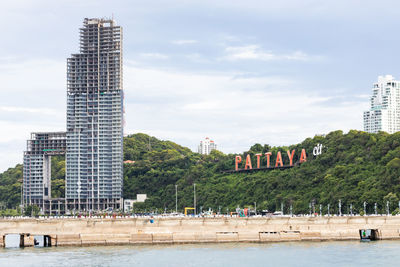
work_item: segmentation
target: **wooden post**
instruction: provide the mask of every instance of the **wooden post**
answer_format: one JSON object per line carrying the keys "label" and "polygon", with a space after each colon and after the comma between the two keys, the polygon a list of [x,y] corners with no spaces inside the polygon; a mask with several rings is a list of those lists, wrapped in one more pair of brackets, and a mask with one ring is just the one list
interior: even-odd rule
{"label": "wooden post", "polygon": [[24,234],[20,234],[20,242],[19,247],[22,247],[23,249],[24,245],[24,237],[25,235]]}

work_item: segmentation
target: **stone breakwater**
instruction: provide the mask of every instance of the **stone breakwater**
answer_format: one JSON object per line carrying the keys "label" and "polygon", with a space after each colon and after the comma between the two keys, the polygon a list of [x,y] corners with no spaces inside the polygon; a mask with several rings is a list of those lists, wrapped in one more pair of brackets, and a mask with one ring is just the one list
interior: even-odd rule
{"label": "stone breakwater", "polygon": [[33,246],[33,236],[43,235],[50,246],[75,246],[144,244],[177,243],[259,242],[292,241],[312,240],[316,241],[331,240],[360,240],[359,229],[376,229],[378,239],[400,239],[400,216],[373,216],[367,217],[355,216],[353,217],[310,217],[234,218],[228,217],[206,218],[181,217],[177,218],[109,218],[43,219],[0,219],[0,246],[5,246],[5,234],[19,234],[21,238],[21,246]]}

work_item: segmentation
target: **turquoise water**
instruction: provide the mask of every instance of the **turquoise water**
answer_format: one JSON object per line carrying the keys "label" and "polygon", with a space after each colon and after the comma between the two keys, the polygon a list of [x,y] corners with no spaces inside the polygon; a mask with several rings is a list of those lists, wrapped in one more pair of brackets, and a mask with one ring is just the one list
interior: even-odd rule
{"label": "turquoise water", "polygon": [[112,246],[98,247],[62,247],[40,248],[8,248],[0,249],[0,266],[127,266],[215,266],[347,266],[400,266],[400,241],[378,241],[372,242],[344,241],[342,242],[298,242],[276,243],[243,243],[175,245]]}

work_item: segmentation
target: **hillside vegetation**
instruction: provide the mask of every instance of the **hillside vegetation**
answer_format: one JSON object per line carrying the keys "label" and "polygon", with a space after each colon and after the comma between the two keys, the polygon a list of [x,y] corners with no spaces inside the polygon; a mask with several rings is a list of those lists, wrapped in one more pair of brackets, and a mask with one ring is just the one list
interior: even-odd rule
{"label": "hillside vegetation", "polygon": [[[276,152],[281,151],[284,163],[289,161],[286,151],[295,149],[294,162],[298,161],[302,147],[307,150],[307,162],[289,169],[280,169],[239,173],[223,173],[224,170],[233,170],[235,165],[235,154],[227,155],[215,150],[208,156],[201,155],[170,141],[162,141],[144,134],[135,134],[124,138],[124,159],[134,161],[134,163],[124,164],[124,198],[134,199],[137,194],[146,193],[149,198],[145,203],[136,205],[136,210],[175,210],[175,185],[178,185],[178,209],[182,212],[184,207],[193,207],[193,184],[196,183],[197,208],[220,210],[221,212],[232,211],[238,206],[243,207],[253,206],[257,202],[257,209],[280,210],[282,205],[286,214],[291,204],[295,213],[309,213],[311,203],[315,203],[315,209],[318,213],[320,203],[325,214],[329,203],[331,213],[338,213],[338,201],[341,200],[343,213],[347,213],[349,205],[353,204],[353,211],[358,212],[362,211],[364,201],[368,202],[367,209],[370,214],[374,212],[374,202],[378,203],[378,212],[385,212],[386,201],[390,201],[390,210],[394,211],[399,206],[400,182],[400,133],[392,134],[383,133],[373,134],[353,130],[346,134],[341,131],[332,132],[326,135],[308,138],[299,144],[287,147],[271,147],[267,145],[256,144],[241,155],[244,162],[247,154],[251,155],[253,168],[257,165],[255,153],[272,152],[271,161],[275,162]],[[22,174],[22,166],[18,165],[0,174],[0,201],[4,207],[11,208],[16,207],[20,202],[20,193]],[[63,157],[52,158],[53,177],[52,196],[64,196],[64,182],[65,170]],[[323,144],[322,154],[314,158],[311,152],[318,143]],[[265,166],[265,157],[260,158]]]}

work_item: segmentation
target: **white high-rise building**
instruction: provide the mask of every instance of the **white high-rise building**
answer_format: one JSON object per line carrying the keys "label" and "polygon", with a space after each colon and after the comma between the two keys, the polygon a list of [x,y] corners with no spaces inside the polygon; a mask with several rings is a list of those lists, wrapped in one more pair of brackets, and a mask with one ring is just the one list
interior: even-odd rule
{"label": "white high-rise building", "polygon": [[364,112],[364,131],[371,133],[376,133],[380,131],[384,131],[388,133],[394,133],[400,130],[400,81],[396,81],[392,75],[378,76],[378,82],[373,84],[372,95],[370,99],[370,110]]}
{"label": "white high-rise building", "polygon": [[210,152],[218,148],[217,147],[217,146],[213,140],[211,140],[207,137],[206,136],[205,140],[200,141],[200,145],[198,147],[198,153],[208,155],[210,154]]}

